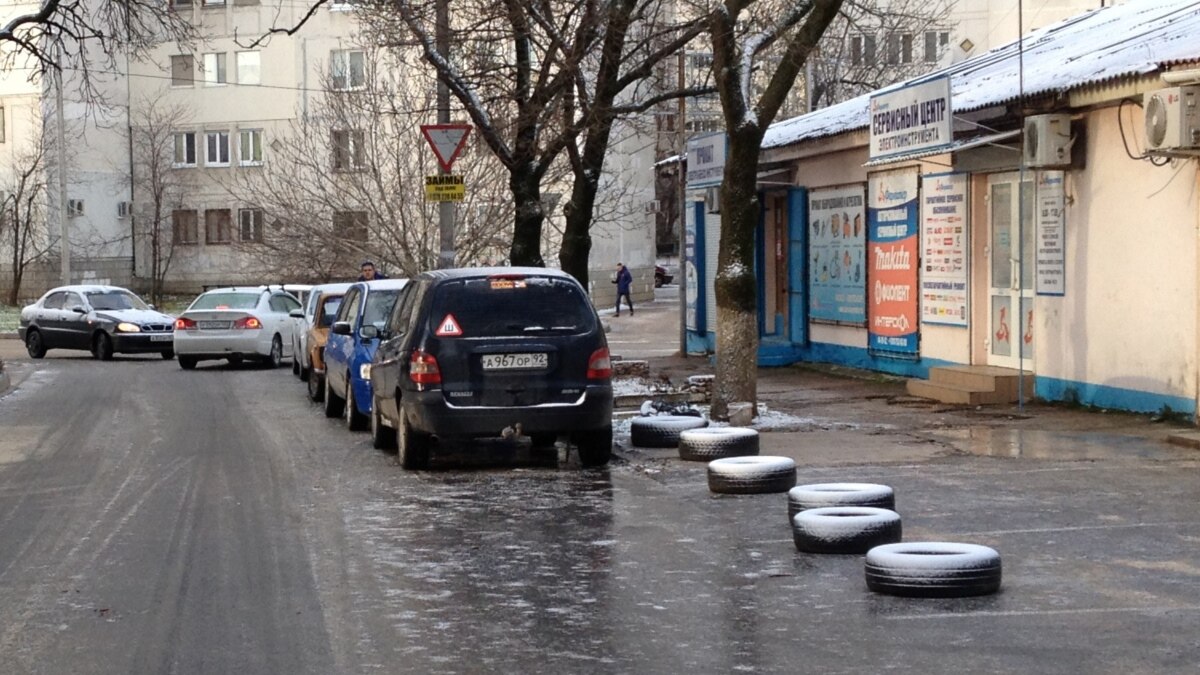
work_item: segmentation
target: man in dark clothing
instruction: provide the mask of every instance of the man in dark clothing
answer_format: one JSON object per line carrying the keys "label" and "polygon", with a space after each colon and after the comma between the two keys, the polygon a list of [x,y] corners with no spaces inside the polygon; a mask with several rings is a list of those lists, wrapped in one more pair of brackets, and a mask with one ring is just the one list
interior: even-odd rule
{"label": "man in dark clothing", "polygon": [[630,315],[634,315],[634,310],[631,298],[632,275],[629,271],[620,261],[617,265],[617,272],[614,281],[617,285],[616,310],[616,316],[620,316],[621,297],[624,297],[628,305]]}
{"label": "man in dark clothing", "polygon": [[357,281],[366,281],[388,279],[387,276],[377,271],[376,270],[373,262],[368,260],[363,262],[360,269],[361,273]]}

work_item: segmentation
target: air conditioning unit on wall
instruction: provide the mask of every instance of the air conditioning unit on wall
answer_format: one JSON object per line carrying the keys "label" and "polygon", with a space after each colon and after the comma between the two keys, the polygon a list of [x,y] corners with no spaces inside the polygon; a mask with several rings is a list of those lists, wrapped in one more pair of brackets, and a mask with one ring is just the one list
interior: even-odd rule
{"label": "air conditioning unit on wall", "polygon": [[1147,144],[1149,152],[1180,150],[1193,150],[1200,149],[1200,111],[1197,106],[1200,105],[1200,86],[1193,85],[1167,88],[1149,92],[1144,97],[1144,104]]}
{"label": "air conditioning unit on wall", "polygon": [[1063,166],[1071,164],[1071,149],[1074,143],[1074,139],[1071,133],[1071,120],[1068,114],[1046,114],[1027,117],[1024,126],[1023,159],[1025,166],[1032,168]]}

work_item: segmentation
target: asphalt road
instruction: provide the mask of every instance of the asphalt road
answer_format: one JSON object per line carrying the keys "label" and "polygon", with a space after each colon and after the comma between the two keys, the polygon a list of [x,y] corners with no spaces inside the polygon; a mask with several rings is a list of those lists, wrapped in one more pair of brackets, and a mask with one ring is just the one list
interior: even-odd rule
{"label": "asphalt road", "polygon": [[[304,399],[303,388],[286,370],[212,367],[184,373],[176,364],[134,357],[100,364],[82,356],[10,363],[20,387],[0,401],[0,666],[4,673],[438,673],[1021,672],[1194,672],[1200,663],[1200,527],[1194,515],[1200,494],[1200,464],[1193,455],[1140,448],[1083,454],[1086,459],[976,457],[955,452],[931,461],[804,467],[801,481],[874,480],[895,486],[908,540],[955,538],[995,546],[1005,557],[1005,587],[999,595],[976,599],[923,601],[871,595],[864,587],[860,557],[797,555],[792,544],[782,495],[714,499],[706,490],[703,467],[648,455],[587,472],[554,456],[492,447],[459,448],[428,472],[405,473],[364,434],[350,434]],[[849,445],[870,433],[849,430],[840,442]]]}

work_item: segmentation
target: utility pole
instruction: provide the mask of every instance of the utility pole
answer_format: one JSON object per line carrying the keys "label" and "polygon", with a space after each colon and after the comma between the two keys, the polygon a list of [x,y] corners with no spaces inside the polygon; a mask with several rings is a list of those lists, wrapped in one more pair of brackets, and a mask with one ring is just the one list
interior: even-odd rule
{"label": "utility pole", "polygon": [[[678,219],[678,267],[677,280],[679,299],[679,352],[681,357],[687,357],[687,277],[686,252],[686,218],[687,214],[685,162],[684,157],[687,147],[686,122],[686,97],[680,96],[678,100],[678,118],[676,122],[676,130],[678,137],[677,185],[679,190]],[[682,91],[686,86],[686,49],[681,49],[678,56],[678,88]]]}
{"label": "utility pole", "polygon": [[71,281],[70,257],[71,253],[68,232],[67,194],[64,103],[62,58],[60,44],[56,57],[56,94],[57,144],[58,178],[59,198],[61,279],[63,285],[69,285]]}
{"label": "utility pole", "polygon": [[[438,268],[450,268],[455,266],[455,251],[454,202],[443,201],[438,204],[439,214],[439,226],[440,244],[438,260]],[[448,0],[437,0],[436,13],[436,49],[442,58],[448,60],[450,48],[450,33]],[[439,78],[436,92],[437,120],[439,124],[450,124],[450,93],[446,84]],[[450,174],[444,167],[439,169],[439,173],[443,175]]]}

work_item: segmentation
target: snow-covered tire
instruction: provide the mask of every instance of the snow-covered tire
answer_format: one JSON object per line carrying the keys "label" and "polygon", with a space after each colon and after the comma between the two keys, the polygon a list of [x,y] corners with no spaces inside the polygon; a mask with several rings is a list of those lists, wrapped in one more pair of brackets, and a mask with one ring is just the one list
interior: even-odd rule
{"label": "snow-covered tire", "polygon": [[913,542],[879,546],[868,551],[865,560],[865,577],[868,588],[874,592],[909,597],[945,598],[984,595],[997,592],[1000,588],[1002,572],[1000,555],[994,549],[979,545],[943,542]]}
{"label": "snow-covered tire", "polygon": [[710,491],[723,494],[756,494],[785,492],[796,484],[796,464],[791,458],[772,456],[750,456],[748,457],[734,457],[715,460],[708,464],[707,474]]}
{"label": "snow-covered tire", "polygon": [[691,461],[710,461],[722,458],[759,455],[759,433],[752,429],[736,427],[713,427],[709,428],[689,429],[679,433],[679,459]]}
{"label": "snow-covered tire", "polygon": [[640,447],[661,448],[672,448],[678,445],[681,432],[686,430],[707,427],[708,423],[703,417],[663,415],[659,416],[637,417],[632,420],[630,430],[630,438],[632,445]]}
{"label": "snow-covered tire", "polygon": [[866,483],[823,483],[798,486],[788,491],[788,514],[789,522],[799,513],[808,509],[839,506],[861,506],[895,510],[894,491],[890,486]]}
{"label": "snow-covered tire", "polygon": [[847,554],[861,554],[877,546],[900,542],[902,534],[901,519],[897,513],[887,509],[868,507],[844,506],[806,509],[793,518],[793,538],[797,551],[812,553]]}

